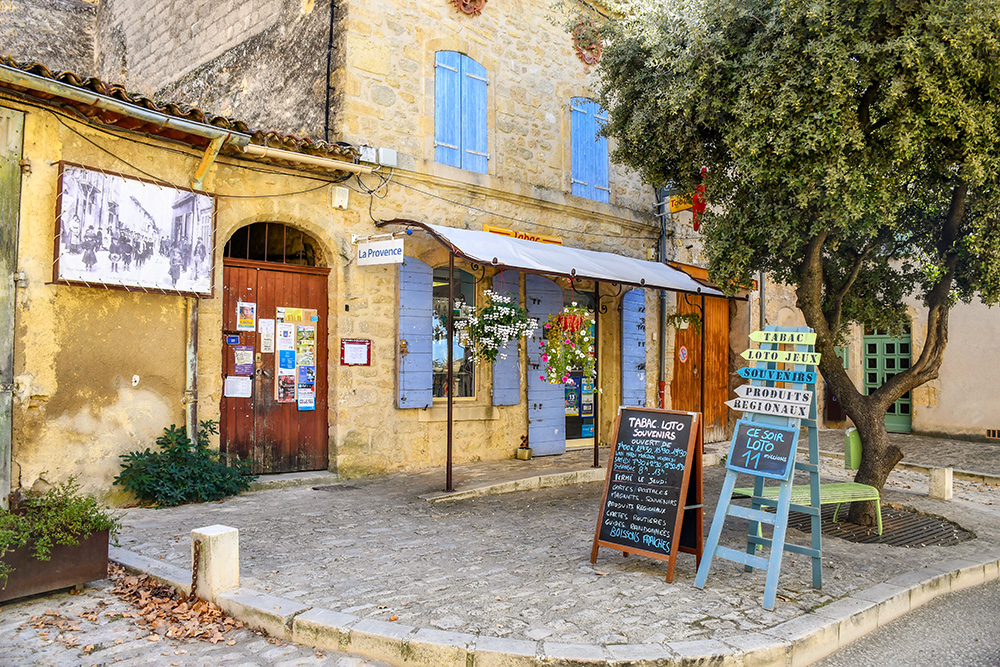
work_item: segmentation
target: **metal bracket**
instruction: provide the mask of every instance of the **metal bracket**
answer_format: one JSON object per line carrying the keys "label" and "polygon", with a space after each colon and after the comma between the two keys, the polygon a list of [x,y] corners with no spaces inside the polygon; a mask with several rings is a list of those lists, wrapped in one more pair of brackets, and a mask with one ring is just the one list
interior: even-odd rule
{"label": "metal bracket", "polygon": [[211,140],[195,173],[191,183],[191,188],[200,192],[203,188],[204,180],[215,161],[222,147],[226,140],[226,137],[218,137]]}

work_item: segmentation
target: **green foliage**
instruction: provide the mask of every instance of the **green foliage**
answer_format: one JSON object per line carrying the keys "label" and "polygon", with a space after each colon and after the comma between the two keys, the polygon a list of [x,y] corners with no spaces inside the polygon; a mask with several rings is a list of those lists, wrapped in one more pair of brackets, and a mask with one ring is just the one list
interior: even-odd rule
{"label": "green foliage", "polygon": [[122,471],[113,482],[132,492],[144,503],[162,506],[173,506],[185,503],[217,500],[246,491],[256,476],[251,473],[251,462],[236,459],[231,467],[219,460],[218,452],[209,446],[209,435],[218,433],[216,421],[202,421],[196,442],[190,441],[185,430],[174,425],[164,429],[164,434],[155,442],[162,449],[154,452],[148,448],[122,455]]}
{"label": "green foliage", "polygon": [[[662,3],[618,2],[619,17],[604,28],[606,46],[599,67],[602,103],[611,115],[605,133],[616,140],[615,161],[635,167],[653,184],[673,183],[681,193],[694,191],[702,167],[709,168],[705,183],[710,205],[703,227],[711,277],[731,290],[748,285],[755,271],[763,268],[776,280],[798,286],[815,277],[820,283],[819,304],[835,336],[853,322],[890,329],[905,318],[904,298],[912,294],[940,303],[943,288],[948,303],[980,297],[987,305],[1000,301],[1000,0],[712,0],[675,0]],[[819,243],[821,264],[806,265],[811,242]],[[949,212],[957,214],[958,226],[949,225]]]}
{"label": "green foliage", "polygon": [[[48,561],[53,545],[75,545],[93,533],[107,530],[113,539],[121,530],[120,519],[116,514],[98,505],[94,497],[79,494],[79,486],[73,477],[65,482],[52,488],[44,494],[25,496],[13,511],[0,510],[0,558],[8,552],[29,545],[35,559]],[[7,575],[13,570],[0,560],[0,579],[5,586]]]}

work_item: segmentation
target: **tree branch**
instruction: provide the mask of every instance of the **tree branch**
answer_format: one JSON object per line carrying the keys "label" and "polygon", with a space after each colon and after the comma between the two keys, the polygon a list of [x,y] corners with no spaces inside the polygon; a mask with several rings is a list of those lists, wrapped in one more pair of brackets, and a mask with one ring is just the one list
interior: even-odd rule
{"label": "tree branch", "polygon": [[881,81],[874,81],[864,92],[859,103],[857,113],[860,126],[867,139],[875,129],[871,123],[871,107],[874,103],[881,84]]}
{"label": "tree branch", "polygon": [[832,331],[836,333],[840,331],[843,306],[843,301],[846,296],[857,279],[864,262],[874,249],[874,243],[862,249],[862,251],[856,255],[851,270],[839,289],[832,297],[832,305],[831,312],[828,317]]}

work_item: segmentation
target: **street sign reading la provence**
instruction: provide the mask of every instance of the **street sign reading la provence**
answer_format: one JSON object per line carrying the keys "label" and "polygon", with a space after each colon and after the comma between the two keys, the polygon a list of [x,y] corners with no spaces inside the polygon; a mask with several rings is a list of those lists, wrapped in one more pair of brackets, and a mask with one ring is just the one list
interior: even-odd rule
{"label": "street sign reading la provence", "polygon": [[358,243],[358,250],[357,261],[358,265],[370,265],[392,263],[402,263],[404,259],[404,238],[389,240]]}

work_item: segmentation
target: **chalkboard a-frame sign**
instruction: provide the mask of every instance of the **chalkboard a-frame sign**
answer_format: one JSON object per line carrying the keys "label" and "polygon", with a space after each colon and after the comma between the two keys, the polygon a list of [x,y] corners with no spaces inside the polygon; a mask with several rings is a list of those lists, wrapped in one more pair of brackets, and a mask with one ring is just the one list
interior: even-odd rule
{"label": "chalkboard a-frame sign", "polygon": [[603,546],[656,559],[669,561],[666,582],[672,582],[678,551],[696,554],[696,565],[700,564],[703,546],[702,519],[702,441],[700,413],[621,407],[615,423],[615,440],[611,450],[603,496],[590,561],[596,562],[599,547]]}

